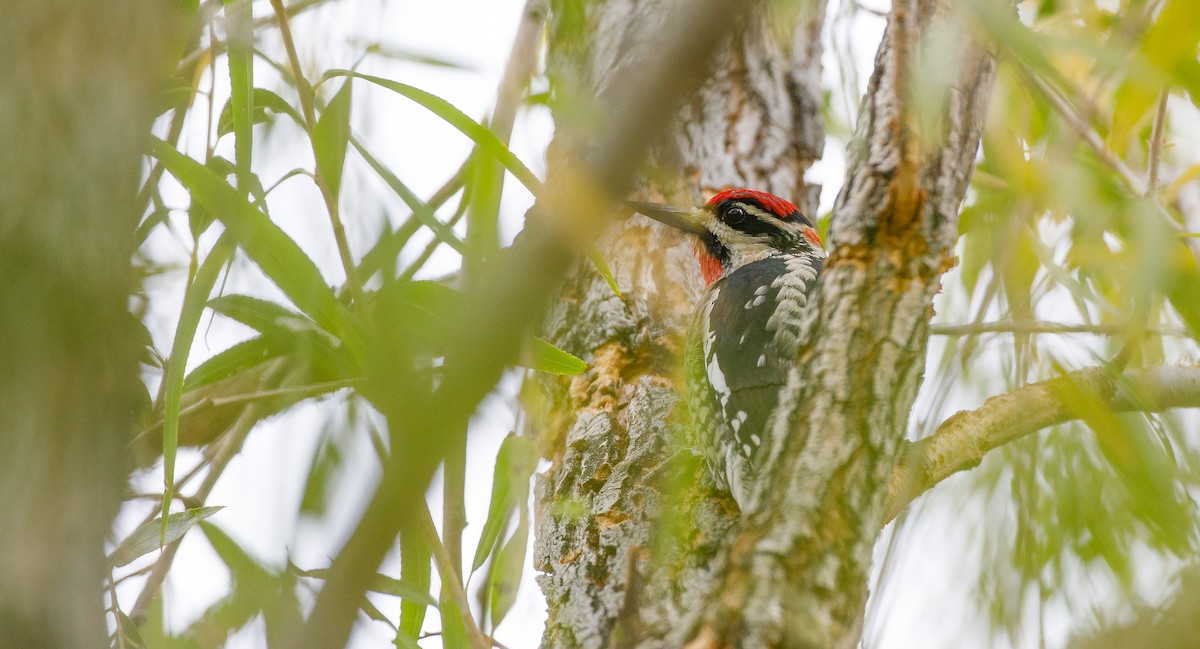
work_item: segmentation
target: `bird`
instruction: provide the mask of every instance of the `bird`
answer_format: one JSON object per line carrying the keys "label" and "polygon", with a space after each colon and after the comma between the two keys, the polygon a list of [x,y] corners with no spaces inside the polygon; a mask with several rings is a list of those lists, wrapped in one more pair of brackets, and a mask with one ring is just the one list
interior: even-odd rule
{"label": "bird", "polygon": [[753,508],[758,491],[756,470],[773,440],[774,414],[798,349],[806,315],[812,315],[811,305],[826,255],[816,225],[791,202],[769,193],[740,188],[718,192],[698,208],[629,200],[629,204],[638,213],[672,227],[691,237],[705,288],[692,313],[685,343],[684,366],[686,397],[697,444],[718,487],[727,489],[743,513]]}

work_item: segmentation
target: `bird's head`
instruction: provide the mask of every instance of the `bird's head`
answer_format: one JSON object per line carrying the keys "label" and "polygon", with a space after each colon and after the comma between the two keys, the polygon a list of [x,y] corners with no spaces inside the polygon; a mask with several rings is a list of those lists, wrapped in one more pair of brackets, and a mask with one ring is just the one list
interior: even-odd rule
{"label": "bird's head", "polygon": [[823,256],[822,242],[813,222],[792,203],[769,193],[746,189],[732,189],[718,193],[701,207],[681,207],[652,203],[631,201],[630,205],[639,213],[689,234],[695,238],[694,247],[706,285],[747,264],[774,255],[810,253]]}

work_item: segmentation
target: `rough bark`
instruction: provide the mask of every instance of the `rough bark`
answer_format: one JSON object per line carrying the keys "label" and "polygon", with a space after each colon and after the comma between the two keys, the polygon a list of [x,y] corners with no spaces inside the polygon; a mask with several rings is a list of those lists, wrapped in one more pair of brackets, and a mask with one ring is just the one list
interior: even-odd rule
{"label": "rough bark", "polygon": [[[623,289],[620,299],[586,268],[570,279],[544,330],[556,344],[592,360],[593,370],[569,382],[541,384],[548,399],[540,439],[553,467],[541,479],[535,562],[551,613],[543,641],[546,647],[653,646],[748,646],[853,647],[860,637],[871,551],[884,511],[888,480],[923,370],[928,325],[941,274],[952,265],[958,210],[971,173],[994,71],[994,57],[962,28],[949,33],[956,57],[940,119],[925,133],[915,133],[907,109],[906,70],[919,65],[920,47],[929,30],[948,28],[945,8],[933,2],[896,2],[864,103],[832,224],[830,258],[785,397],[761,479],[767,490],[756,511],[738,516],[732,504],[708,490],[679,446],[688,446],[681,418],[669,419],[675,399],[678,338],[698,284],[692,260],[675,235],[638,222],[623,223],[602,249]],[[765,18],[756,16],[746,37],[733,44],[718,73],[683,114],[672,145],[660,149],[645,191],[685,203],[729,185],[748,185],[792,197],[811,214],[814,194],[803,182],[803,172],[821,151],[819,32],[824,6],[816,2],[798,16],[790,43],[773,39]],[[605,76],[664,14],[659,2],[617,0],[586,5],[587,48],[577,40],[550,53],[558,78],[585,88],[602,87]]]}
{"label": "rough bark", "polygon": [[921,69],[921,39],[935,29],[948,29],[947,10],[934,2],[896,2],[893,8],[859,117],[844,184],[836,203],[831,226],[830,257],[819,285],[818,301],[779,409],[783,423],[773,434],[760,479],[767,487],[760,508],[744,517],[731,546],[729,567],[696,636],[710,641],[696,646],[751,646],[854,647],[860,639],[872,548],[884,511],[889,477],[922,376],[933,297],[940,288],[940,275],[952,265],[958,210],[972,170],[994,72],[994,58],[988,50],[970,41],[969,30],[958,29],[955,66],[936,133],[916,133],[908,111],[907,71]]}
{"label": "rough bark", "polygon": [[[690,248],[677,234],[646,221],[625,221],[608,234],[599,248],[622,288],[619,298],[590,267],[582,267],[568,279],[543,328],[553,343],[589,359],[594,368],[576,379],[542,381],[537,389],[549,397],[539,430],[543,449],[555,466],[539,479],[538,500],[543,506],[538,519],[535,563],[552,612],[543,645],[557,647],[664,646],[686,611],[695,609],[707,591],[713,558],[737,513],[733,504],[701,486],[673,496],[669,484],[695,474],[695,462],[673,460],[684,419],[670,416],[677,400],[676,371],[685,319],[702,286]],[[702,193],[732,186],[752,186],[793,197],[811,215],[819,188],[805,184],[804,171],[820,156],[824,137],[820,115],[820,30],[825,4],[812,3],[794,17],[752,15],[743,36],[730,43],[711,79],[685,109],[671,139],[655,151],[655,172],[643,182],[642,195],[666,196],[684,203],[699,201]],[[557,82],[581,92],[601,92],[629,57],[630,42],[653,47],[653,37],[670,19],[670,1],[617,1],[587,4],[587,14],[573,15],[560,6],[553,16],[551,66]],[[562,36],[578,18],[586,19],[585,40]],[[793,20],[795,27],[781,32],[778,20]],[[665,521],[667,511],[686,513]]]}
{"label": "rough bark", "polygon": [[100,585],[107,572],[103,545],[124,488],[128,457],[126,449],[146,397],[137,370],[142,352],[137,323],[126,307],[135,282],[132,264],[140,155],[149,130],[156,80],[167,74],[166,45],[172,27],[160,2],[7,2],[0,28],[0,185],[0,465],[0,647],[82,648],[107,646]]}

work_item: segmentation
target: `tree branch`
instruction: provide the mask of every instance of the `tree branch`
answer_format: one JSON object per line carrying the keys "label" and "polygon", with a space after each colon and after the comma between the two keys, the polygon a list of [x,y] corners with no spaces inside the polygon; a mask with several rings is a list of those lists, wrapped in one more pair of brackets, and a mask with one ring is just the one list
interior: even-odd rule
{"label": "tree branch", "polygon": [[[965,336],[989,333],[1017,333],[1125,335],[1129,332],[1129,326],[1118,324],[1071,324],[1031,320],[1004,321],[951,324],[930,324],[930,335],[953,336]],[[1147,327],[1145,333],[1157,336],[1190,336],[1189,332],[1183,328]]]}
{"label": "tree branch", "polygon": [[1200,407],[1200,366],[1160,367],[1129,370],[1115,379],[1103,368],[1089,368],[989,398],[979,409],[957,413],[942,423],[934,434],[929,437],[906,444],[889,484],[889,501],[883,525],[889,522],[913,500],[953,474],[977,466],[989,451],[1050,426],[1081,418],[1084,413],[1079,412],[1070,396],[1083,391],[1098,398],[1113,412],[1141,411],[1153,412],[1182,407]]}

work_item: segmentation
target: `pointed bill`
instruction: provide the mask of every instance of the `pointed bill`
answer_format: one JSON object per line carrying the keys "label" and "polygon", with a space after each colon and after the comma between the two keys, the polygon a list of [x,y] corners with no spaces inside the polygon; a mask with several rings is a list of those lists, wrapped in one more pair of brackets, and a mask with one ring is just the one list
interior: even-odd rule
{"label": "pointed bill", "polygon": [[707,231],[703,224],[702,211],[695,209],[641,201],[626,201],[628,205],[638,213],[660,222],[664,224],[690,234],[702,234]]}

